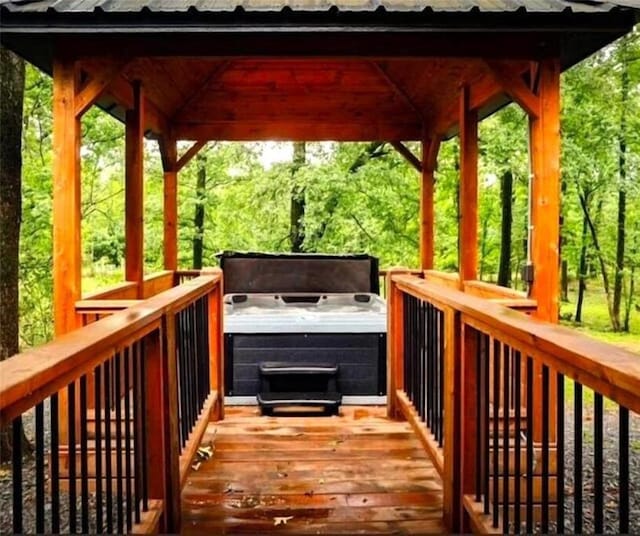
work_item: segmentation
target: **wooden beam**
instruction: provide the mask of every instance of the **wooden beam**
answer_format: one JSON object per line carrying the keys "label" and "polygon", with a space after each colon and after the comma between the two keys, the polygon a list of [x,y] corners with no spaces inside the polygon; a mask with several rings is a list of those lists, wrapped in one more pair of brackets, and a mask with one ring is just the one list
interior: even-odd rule
{"label": "wooden beam", "polygon": [[199,152],[206,144],[208,142],[205,140],[201,140],[195,142],[177,161],[175,168],[177,172],[181,171],[183,167],[187,165]]}
{"label": "wooden beam", "polygon": [[492,61],[486,61],[485,63],[496,83],[501,86],[505,93],[521,106],[531,117],[538,117],[540,112],[540,98],[528,88],[521,76],[521,73],[515,72],[511,66],[500,62]]}
{"label": "wooden beam", "polygon": [[178,267],[177,252],[178,243],[177,240],[178,218],[177,193],[177,144],[175,140],[165,138],[161,144],[163,148],[161,152],[163,156],[164,180],[163,199],[163,245],[164,267],[167,270],[176,271]]}
{"label": "wooden beam", "polygon": [[144,273],[144,224],[143,207],[144,201],[143,174],[144,130],[144,93],[140,82],[136,80],[133,84],[134,104],[133,109],[127,111],[125,141],[126,145],[125,188],[125,280],[137,283],[138,298],[142,298]]}
{"label": "wooden beam", "polygon": [[460,285],[462,290],[465,280],[477,280],[477,261],[478,193],[478,128],[477,111],[471,108],[469,87],[464,85],[461,89],[459,105],[460,143],[460,180],[459,197],[460,211],[458,256],[459,260]]}
{"label": "wooden beam", "polygon": [[75,113],[75,103],[77,83],[77,70],[73,60],[62,58],[56,58],[53,65],[53,283],[54,305],[54,335],[59,336],[79,327],[79,318],[75,312],[75,302],[81,298],[81,201],[80,156],[81,133],[80,122]]}
{"label": "wooden beam", "polygon": [[437,158],[437,154],[440,143],[438,139],[430,139],[422,141],[422,155],[423,161],[421,165],[422,170],[420,194],[420,265],[422,270],[431,270],[434,266],[434,255],[435,249],[434,244],[435,232],[434,234],[435,222],[434,200],[435,180],[435,162]]}
{"label": "wooden beam", "polygon": [[297,141],[361,141],[384,140],[421,140],[423,127],[417,120],[414,124],[390,121],[350,121],[328,122],[319,117],[310,119],[291,121],[280,120],[276,121],[214,121],[203,123],[193,123],[179,122],[175,124],[173,132],[177,140],[212,140],[239,141],[278,140]]}
{"label": "wooden beam", "polygon": [[76,97],[75,102],[75,111],[76,117],[80,118],[98,99],[120,73],[123,69],[125,64],[122,62],[114,62],[98,72],[94,72],[88,83]]}
{"label": "wooden beam", "polygon": [[428,147],[429,149],[425,157],[423,153],[423,167],[433,171],[437,170],[437,160],[441,144],[441,138],[436,135],[431,135],[430,142]]}
{"label": "wooden beam", "polygon": [[410,149],[405,146],[402,142],[398,141],[392,141],[391,144],[397,152],[401,154],[418,172],[422,172],[423,166],[421,160],[412,153]]}
{"label": "wooden beam", "polygon": [[530,119],[531,153],[533,173],[532,198],[532,223],[533,227],[532,248],[532,259],[534,267],[534,279],[529,296],[538,302],[537,316],[546,321],[557,322],[558,318],[560,190],[560,71],[559,62],[555,60],[547,60],[540,63],[539,81],[540,117]]}
{"label": "wooden beam", "polygon": [[372,61],[371,63],[387,84],[415,113],[423,124],[425,123],[424,113],[415,103],[405,90],[396,80],[391,77],[385,68],[378,62]]}

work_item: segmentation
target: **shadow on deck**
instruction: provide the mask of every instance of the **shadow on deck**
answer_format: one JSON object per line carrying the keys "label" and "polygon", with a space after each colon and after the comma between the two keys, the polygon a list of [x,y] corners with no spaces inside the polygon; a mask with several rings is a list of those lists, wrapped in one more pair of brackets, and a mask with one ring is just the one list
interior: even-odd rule
{"label": "shadow on deck", "polygon": [[227,407],[225,421],[210,423],[202,443],[214,445],[215,452],[212,458],[203,462],[197,471],[191,470],[182,494],[182,532],[188,534],[263,534],[269,532],[297,534],[441,534],[446,531],[442,521],[442,485],[440,477],[408,423],[389,421],[383,407],[343,407],[339,417],[261,417],[255,407]]}

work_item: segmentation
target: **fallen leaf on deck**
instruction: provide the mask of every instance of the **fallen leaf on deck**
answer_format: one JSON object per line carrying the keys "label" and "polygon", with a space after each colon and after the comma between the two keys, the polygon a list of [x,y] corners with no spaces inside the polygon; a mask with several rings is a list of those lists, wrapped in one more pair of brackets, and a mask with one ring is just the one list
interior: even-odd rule
{"label": "fallen leaf on deck", "polygon": [[324,478],[322,478],[319,480],[319,484],[324,484],[325,482]]}
{"label": "fallen leaf on deck", "polygon": [[293,516],[287,516],[285,517],[274,517],[274,526],[277,526],[281,524],[286,525],[289,520],[293,519]]}
{"label": "fallen leaf on deck", "polygon": [[304,496],[312,497],[314,495],[314,491],[312,490],[305,492]]}
{"label": "fallen leaf on deck", "polygon": [[192,464],[191,466],[192,470],[197,471],[198,471],[201,465],[201,462],[199,461],[197,462]]}

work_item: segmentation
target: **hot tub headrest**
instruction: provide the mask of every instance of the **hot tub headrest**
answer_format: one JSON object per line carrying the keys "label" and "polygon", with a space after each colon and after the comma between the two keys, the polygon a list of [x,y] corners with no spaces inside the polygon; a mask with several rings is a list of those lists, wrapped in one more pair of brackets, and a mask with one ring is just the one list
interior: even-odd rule
{"label": "hot tub headrest", "polygon": [[303,254],[274,254],[268,253],[226,251],[217,255],[224,274],[224,294],[239,293],[336,293],[344,292],[355,293],[379,293],[378,259],[367,254],[345,255]]}

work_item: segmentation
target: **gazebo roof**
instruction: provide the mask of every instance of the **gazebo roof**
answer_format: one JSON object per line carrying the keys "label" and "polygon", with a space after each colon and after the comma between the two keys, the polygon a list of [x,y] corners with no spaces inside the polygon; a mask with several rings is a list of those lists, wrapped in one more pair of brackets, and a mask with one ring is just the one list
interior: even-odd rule
{"label": "gazebo roof", "polygon": [[120,72],[98,104],[121,119],[130,99],[129,81],[140,80],[145,88],[150,129],[157,132],[171,125],[177,138],[247,140],[270,139],[401,140],[420,139],[429,131],[448,136],[456,129],[459,86],[472,85],[472,103],[482,118],[510,100],[497,82],[513,73],[530,86],[530,61],[558,57],[564,69],[629,31],[639,16],[629,1],[608,2],[553,0],[347,0],[343,1],[301,0],[279,3],[267,0],[28,0],[0,3],[0,37],[2,43],[49,73],[56,54],[72,55],[83,61],[82,68],[89,78],[110,73],[115,62]]}

